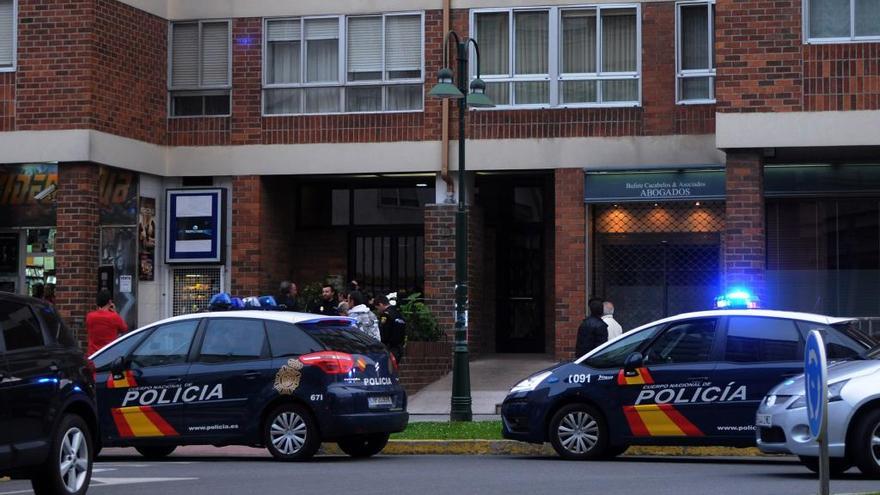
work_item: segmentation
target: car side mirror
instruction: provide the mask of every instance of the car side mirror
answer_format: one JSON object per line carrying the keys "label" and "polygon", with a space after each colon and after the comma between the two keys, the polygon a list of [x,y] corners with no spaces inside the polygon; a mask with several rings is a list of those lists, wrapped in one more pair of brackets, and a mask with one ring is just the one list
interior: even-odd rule
{"label": "car side mirror", "polygon": [[629,372],[633,372],[644,365],[644,356],[639,352],[633,352],[627,356],[624,362],[624,371],[628,373]]}
{"label": "car side mirror", "polygon": [[125,371],[127,367],[127,363],[124,357],[120,356],[112,361],[110,365],[110,371],[114,374],[121,374]]}

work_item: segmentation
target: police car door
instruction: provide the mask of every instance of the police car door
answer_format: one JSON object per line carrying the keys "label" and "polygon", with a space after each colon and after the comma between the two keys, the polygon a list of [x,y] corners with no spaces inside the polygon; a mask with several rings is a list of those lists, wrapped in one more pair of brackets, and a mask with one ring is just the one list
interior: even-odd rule
{"label": "police car door", "polygon": [[705,424],[709,421],[713,413],[711,401],[703,393],[715,383],[715,359],[719,318],[702,318],[672,322],[644,351],[644,366],[630,374],[621,369],[618,379],[624,413],[633,438],[676,437],[700,437],[704,435]]}
{"label": "police car door", "polygon": [[718,381],[725,390],[730,390],[720,404],[718,423],[713,434],[728,438],[740,438],[749,443],[753,442],[755,437],[755,416],[760,402],[771,388],[783,380],[803,372],[803,340],[793,320],[782,318],[743,316],[730,316],[728,320],[722,357],[718,365]]}
{"label": "police car door", "polygon": [[126,359],[124,369],[110,370],[97,377],[104,382],[98,388],[98,403],[102,416],[109,414],[115,427],[109,431],[105,428],[109,421],[102,421],[104,435],[109,438],[121,440],[164,437],[173,438],[182,434],[184,425],[184,403],[182,399],[181,386],[189,367],[188,361],[192,343],[200,320],[191,319],[169,323],[159,326],[140,342]]}
{"label": "police car door", "polygon": [[192,364],[185,384],[188,402],[187,417],[187,435],[197,437],[216,437],[237,436],[258,429],[258,400],[271,387],[274,376],[262,319],[235,317],[207,318],[199,350]]}

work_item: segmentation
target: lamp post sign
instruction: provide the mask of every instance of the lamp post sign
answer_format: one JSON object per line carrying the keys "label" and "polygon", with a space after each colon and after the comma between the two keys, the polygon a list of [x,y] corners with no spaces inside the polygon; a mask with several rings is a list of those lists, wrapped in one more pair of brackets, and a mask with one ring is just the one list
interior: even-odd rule
{"label": "lamp post sign", "polygon": [[829,463],[827,437],[827,416],[828,402],[827,379],[827,366],[824,343],[820,331],[813,330],[809,333],[805,349],[805,392],[808,420],[811,437],[817,441],[819,448],[820,495],[829,495]]}

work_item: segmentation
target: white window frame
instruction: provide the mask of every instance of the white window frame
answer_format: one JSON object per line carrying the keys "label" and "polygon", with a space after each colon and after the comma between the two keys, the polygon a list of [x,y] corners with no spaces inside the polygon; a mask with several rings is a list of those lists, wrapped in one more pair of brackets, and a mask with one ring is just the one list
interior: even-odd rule
{"label": "white window frame", "polygon": [[855,36],[855,0],[850,0],[849,5],[850,29],[850,37],[840,37],[822,38],[812,37],[810,31],[810,19],[809,15],[810,5],[810,0],[803,0],[802,4],[803,40],[804,44],[835,44],[861,42],[880,42],[880,35],[860,36]]}
{"label": "white window frame", "polygon": [[[172,21],[168,23],[167,86],[167,111],[168,118],[178,119],[197,118],[221,118],[230,117],[232,112],[232,56],[233,44],[232,21],[228,19],[200,19],[197,20]],[[178,24],[199,24],[199,43],[201,44],[203,23],[220,23],[224,22],[228,25],[227,76],[227,85],[188,86],[176,87],[172,86],[173,76],[173,25]],[[227,92],[229,99],[229,113],[225,114],[209,115],[204,114],[196,115],[176,116],[172,115],[174,93],[183,94],[190,96],[216,96],[222,92]],[[198,80],[202,80],[201,47],[199,46]]]}
{"label": "white window frame", "polygon": [[15,72],[17,69],[17,30],[19,22],[18,19],[18,0],[12,0],[12,54],[11,65],[7,66],[0,66],[0,73],[11,72]]}
{"label": "white window frame", "polygon": [[[717,78],[716,58],[714,54],[714,31],[715,25],[713,12],[716,0],[684,0],[675,3],[675,19],[676,73],[676,103],[680,105],[711,104],[716,103],[715,83]],[[710,69],[701,69],[685,70],[681,69],[682,62],[681,23],[681,11],[683,6],[693,6],[696,5],[705,5],[708,11],[708,35],[709,51],[712,64]],[[682,99],[681,90],[681,84],[682,80],[690,77],[711,77],[710,98],[706,99]]]}
{"label": "white window frame", "polygon": [[[262,83],[261,116],[266,117],[283,117],[313,115],[402,113],[419,113],[424,111],[425,55],[425,18],[424,11],[403,11],[401,12],[347,15],[331,15],[264,18],[262,28],[262,50],[263,54],[262,67]],[[338,19],[338,77],[336,82],[298,83],[282,83],[268,84],[267,79],[267,72],[269,52],[268,47],[268,23],[274,21],[300,21],[300,69],[301,79],[305,82],[307,56],[306,55],[305,22],[312,19]],[[419,15],[421,35],[421,62],[420,67],[421,77],[406,79],[388,79],[385,68],[385,27],[387,18],[397,16],[415,16]],[[381,80],[348,81],[347,61],[348,21],[352,18],[367,18],[370,17],[382,17],[382,55],[383,67]],[[305,94],[301,93],[300,104],[301,113],[266,113],[266,91],[274,89],[305,89],[307,88],[339,88],[339,112],[305,112]],[[346,111],[346,87],[371,87],[382,87],[382,110],[368,111]],[[422,86],[422,108],[410,110],[385,110],[387,101],[387,88],[397,85],[417,85]]]}
{"label": "white window frame", "polygon": [[[608,4],[577,4],[573,5],[514,8],[498,8],[472,9],[469,14],[470,32],[476,40],[476,16],[480,14],[493,13],[508,13],[509,75],[479,75],[487,84],[495,82],[509,82],[549,81],[549,101],[545,104],[498,104],[492,108],[470,108],[483,111],[517,109],[572,108],[630,108],[642,106],[642,36],[641,3],[610,3]],[[595,10],[597,14],[597,72],[578,74],[561,72],[561,35],[562,12],[571,10]],[[600,72],[602,51],[600,10],[634,9],[636,13],[636,72]],[[515,12],[544,11],[548,12],[548,41],[549,53],[548,74],[520,76],[515,74]],[[638,81],[638,100],[615,102],[602,102],[562,103],[561,98],[560,83],[564,81],[589,80],[620,80],[632,78]],[[470,60],[470,80],[476,78],[476,51],[471,47]],[[515,84],[509,84],[510,97],[515,103]],[[601,84],[597,84],[597,99],[601,99]]]}

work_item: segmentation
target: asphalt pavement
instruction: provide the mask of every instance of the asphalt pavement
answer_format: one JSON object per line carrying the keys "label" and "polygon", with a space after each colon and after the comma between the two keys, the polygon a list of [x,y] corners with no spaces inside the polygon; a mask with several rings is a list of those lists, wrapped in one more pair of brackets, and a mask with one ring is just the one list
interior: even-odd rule
{"label": "asphalt pavement", "polygon": [[[105,456],[98,461],[89,493],[100,495],[211,494],[304,494],[339,493],[363,495],[378,494],[460,495],[469,493],[506,495],[543,493],[576,494],[631,494],[670,495],[693,494],[731,495],[802,495],[818,493],[817,478],[791,459],[627,457],[607,462],[570,462],[554,458],[487,456],[380,456],[369,459],[355,460],[340,456],[321,456],[311,462],[283,464],[262,457],[206,456],[172,456],[162,462],[147,462],[136,456]],[[832,493],[846,494],[880,491],[880,481],[862,479],[852,472],[832,481]],[[0,495],[29,493],[27,481],[0,482]]]}

